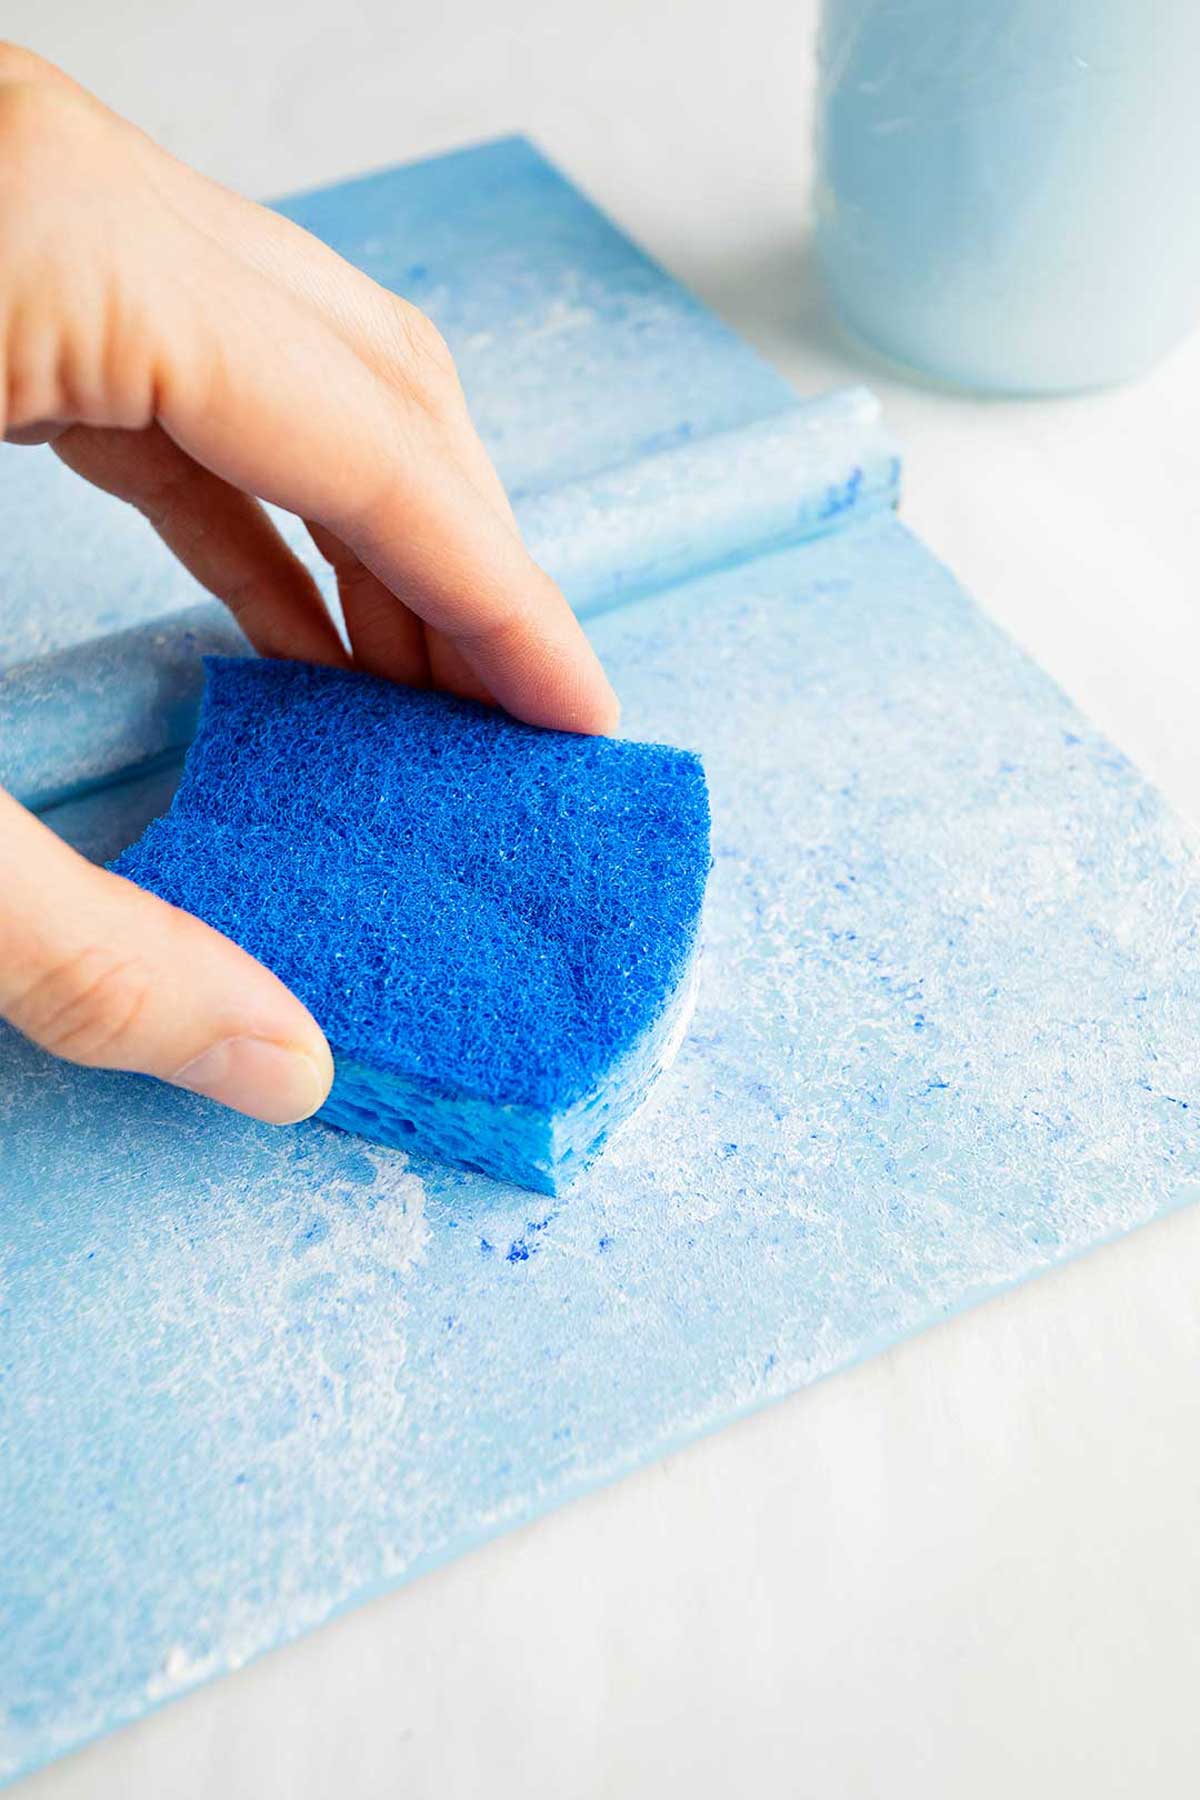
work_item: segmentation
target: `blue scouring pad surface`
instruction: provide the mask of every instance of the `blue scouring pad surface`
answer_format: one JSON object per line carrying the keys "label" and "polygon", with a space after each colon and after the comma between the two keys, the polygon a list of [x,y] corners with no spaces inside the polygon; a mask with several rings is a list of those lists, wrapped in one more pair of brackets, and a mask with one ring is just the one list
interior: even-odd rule
{"label": "blue scouring pad surface", "polygon": [[635,1108],[680,1042],[691,1010],[699,917],[710,860],[707,788],[698,757],[673,748],[539,730],[483,706],[350,673],[289,662],[210,657],[199,727],[171,810],[114,864],[119,872],[220,929],[275,971],[312,1011],[333,1047],[337,1079],[321,1116],[350,1130],[554,1194],[597,1153],[615,1126]]}

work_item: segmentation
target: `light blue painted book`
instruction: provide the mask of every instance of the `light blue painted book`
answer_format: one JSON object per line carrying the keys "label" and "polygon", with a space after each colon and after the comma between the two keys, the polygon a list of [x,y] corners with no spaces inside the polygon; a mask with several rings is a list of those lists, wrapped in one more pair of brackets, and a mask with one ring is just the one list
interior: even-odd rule
{"label": "light blue painted book", "polygon": [[[311,1125],[271,1131],[139,1078],[69,1070],[0,1031],[0,1778],[27,1770],[499,1532],[969,1304],[1200,1195],[1200,885],[1194,853],[1156,793],[982,614],[893,515],[898,465],[868,395],[802,401],[521,141],[507,141],[295,199],[284,210],[434,315],[454,348],[474,410],[534,546],[584,616],[625,704],[624,730],[701,751],[711,787],[714,851],[696,1021],[673,1069],[596,1167],[555,1202]],[[75,481],[46,452],[0,451],[0,777],[92,855],[112,855],[164,804],[195,717],[200,651],[237,641],[137,519]]]}

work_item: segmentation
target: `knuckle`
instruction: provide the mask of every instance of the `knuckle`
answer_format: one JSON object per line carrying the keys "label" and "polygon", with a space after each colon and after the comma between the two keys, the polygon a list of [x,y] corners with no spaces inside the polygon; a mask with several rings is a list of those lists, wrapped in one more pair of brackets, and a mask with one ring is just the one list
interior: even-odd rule
{"label": "knuckle", "polygon": [[409,302],[397,297],[398,314],[404,331],[414,355],[434,365],[452,369],[453,361],[444,337],[429,317]]}
{"label": "knuckle", "polygon": [[[6,248],[23,246],[41,260],[63,241],[83,240],[74,246],[78,259],[85,243],[92,252],[111,239],[113,227],[124,223],[129,155],[121,147],[121,132],[113,117],[59,72],[31,57],[34,68],[15,69],[7,76],[0,58],[0,228]],[[15,255],[9,266],[18,267]]]}
{"label": "knuckle", "polygon": [[2,192],[20,194],[40,186],[43,192],[48,174],[62,168],[65,147],[74,142],[86,120],[86,110],[74,96],[55,85],[44,83],[35,78],[32,71],[7,76],[0,58],[0,162],[4,175]]}
{"label": "knuckle", "polygon": [[51,77],[56,73],[53,66],[29,49],[5,39],[0,39],[0,83],[20,81],[30,81]]}
{"label": "knuckle", "polygon": [[426,314],[399,297],[394,297],[394,315],[398,334],[411,379],[418,390],[434,395],[458,394],[458,379],[454,359],[442,334]]}
{"label": "knuckle", "polygon": [[152,989],[147,973],[134,961],[119,958],[100,947],[86,947],[50,964],[10,1008],[10,1017],[19,1030],[52,1054],[80,1063],[101,1066],[120,1066],[123,1049],[130,1044]]}

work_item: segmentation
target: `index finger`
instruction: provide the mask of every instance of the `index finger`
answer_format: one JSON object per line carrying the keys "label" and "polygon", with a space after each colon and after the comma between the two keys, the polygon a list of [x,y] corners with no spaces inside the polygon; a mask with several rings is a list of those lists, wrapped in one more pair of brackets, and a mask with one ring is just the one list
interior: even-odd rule
{"label": "index finger", "polygon": [[437,334],[396,301],[398,327],[411,335],[408,379],[384,381],[313,308],[254,269],[209,246],[204,282],[188,296],[189,331],[184,345],[167,345],[156,410],[164,429],[199,462],[238,486],[314,520],[341,538],[379,579],[426,623],[447,636],[501,706],[532,723],[583,732],[611,730],[617,720],[617,700],[578,621],[554,582],[534,564],[510,520],[481,492],[464,445],[464,430],[479,447]]}

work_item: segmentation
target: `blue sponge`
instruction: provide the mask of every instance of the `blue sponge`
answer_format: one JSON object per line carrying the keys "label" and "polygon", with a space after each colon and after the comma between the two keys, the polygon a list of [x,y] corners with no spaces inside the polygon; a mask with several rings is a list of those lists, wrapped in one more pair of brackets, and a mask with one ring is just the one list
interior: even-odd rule
{"label": "blue sponge", "polygon": [[642,1097],[686,1030],[701,905],[709,866],[709,815],[704,771],[695,755],[664,747],[538,730],[480,705],[347,672],[288,662],[211,658],[199,727],[173,805],[115,865],[120,873],[214,925],[270,967],[308,1006],[332,1043],[337,1075],[322,1117],[380,1141],[420,1150],[551,1193],[589,1160]]}

